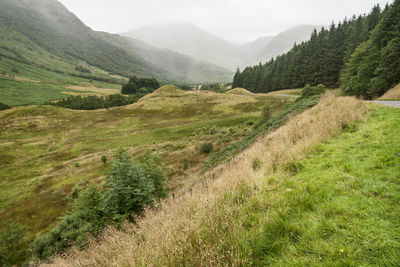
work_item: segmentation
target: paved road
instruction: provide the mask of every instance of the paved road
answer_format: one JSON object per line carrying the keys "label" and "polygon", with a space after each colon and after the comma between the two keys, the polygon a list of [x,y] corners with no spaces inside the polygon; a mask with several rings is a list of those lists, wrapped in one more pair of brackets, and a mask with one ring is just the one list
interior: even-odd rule
{"label": "paved road", "polygon": [[[376,100],[374,101],[366,101],[366,102],[378,104],[384,105],[392,107],[400,108],[400,101],[382,101]],[[271,95],[278,96],[294,98],[298,98],[300,96],[295,95],[283,94],[276,94],[272,93]]]}
{"label": "paved road", "polygon": [[395,107],[400,108],[400,101],[367,101],[367,102],[379,104],[388,106],[393,107]]}

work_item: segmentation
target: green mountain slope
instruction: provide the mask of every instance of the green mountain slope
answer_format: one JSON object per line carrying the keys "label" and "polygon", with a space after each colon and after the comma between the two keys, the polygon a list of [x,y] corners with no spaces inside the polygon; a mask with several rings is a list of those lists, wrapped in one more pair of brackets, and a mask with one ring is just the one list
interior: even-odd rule
{"label": "green mountain slope", "polygon": [[[131,40],[127,38],[93,31],[85,25],[73,14],[57,1],[49,0],[17,1],[5,0],[0,2],[0,24],[20,34],[47,51],[63,59],[70,60],[81,60],[87,63],[112,73],[127,76],[134,74],[141,76],[153,76],[166,81],[194,82],[207,81],[202,79],[207,75],[214,76],[213,70],[217,69],[217,73],[224,73],[216,79],[223,82],[230,73],[226,70],[203,63],[199,63],[189,58],[182,59],[181,55],[165,50],[156,52],[181,64],[179,69],[176,64],[166,69],[163,64],[155,64],[150,61],[131,44]],[[191,68],[194,74],[186,76],[180,73],[181,68]],[[195,71],[199,71],[202,75],[197,76]],[[152,49],[149,45],[148,50]]]}

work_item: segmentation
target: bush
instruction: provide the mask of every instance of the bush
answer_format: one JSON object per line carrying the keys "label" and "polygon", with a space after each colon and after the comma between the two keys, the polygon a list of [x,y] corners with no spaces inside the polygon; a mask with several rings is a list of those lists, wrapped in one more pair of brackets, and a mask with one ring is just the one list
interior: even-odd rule
{"label": "bush", "polygon": [[101,162],[102,160],[103,164],[106,164],[107,163],[107,159],[106,155],[102,155],[101,158]]}
{"label": "bush", "polygon": [[87,190],[82,191],[75,200],[70,211],[63,217],[61,221],[51,232],[40,237],[35,240],[32,249],[35,254],[41,259],[45,259],[56,253],[64,251],[72,245],[82,246],[86,244],[87,236],[88,234],[97,235],[105,226],[105,217],[101,208],[101,195],[94,186],[90,186]]}
{"label": "bush", "polygon": [[46,103],[50,105],[58,106],[71,109],[80,110],[93,110],[107,108],[122,106],[131,104],[135,102],[140,99],[142,95],[129,96],[125,96],[120,94],[112,94],[114,95],[109,95],[105,97],[93,96],[84,97],[78,96],[73,96],[54,102]]}
{"label": "bush", "polygon": [[165,166],[160,162],[159,158],[150,151],[147,151],[144,155],[138,158],[138,159],[145,171],[146,177],[151,180],[153,184],[155,189],[152,193],[154,198],[158,200],[167,196],[168,191],[165,186],[168,180],[165,174]]}
{"label": "bush", "polygon": [[298,174],[304,167],[300,162],[295,161],[292,161],[288,162],[283,166],[284,170],[291,174],[292,175]]}
{"label": "bush", "polygon": [[137,93],[142,94],[147,94],[151,92],[152,91],[147,88],[143,87],[139,89],[138,88]]}
{"label": "bush", "polygon": [[147,90],[147,94],[152,92],[160,87],[160,83],[154,78],[138,78],[134,76],[129,79],[129,80],[128,84],[124,85],[122,88],[121,93],[124,94],[132,94],[141,93],[138,91],[143,91],[144,87],[146,92]]}
{"label": "bush", "polygon": [[214,148],[212,143],[203,143],[200,148],[200,152],[204,154],[208,154],[212,152]]}
{"label": "bush", "polygon": [[175,86],[183,90],[188,91],[192,90],[192,87],[188,85],[184,84],[178,85],[180,84],[176,84]]}
{"label": "bush", "polygon": [[183,161],[183,169],[184,171],[188,169],[189,167],[189,160],[186,158],[184,158]]}
{"label": "bush", "polygon": [[258,170],[261,168],[262,162],[261,163],[260,159],[256,158],[254,158],[252,162],[252,166],[253,170],[257,171]]}
{"label": "bush", "polygon": [[5,104],[0,102],[0,110],[4,110],[12,108],[11,107]]}
{"label": "bush", "polygon": [[267,122],[271,119],[272,115],[272,110],[269,104],[266,104],[263,108],[262,112],[261,117],[258,122],[258,123],[254,125],[254,127],[255,129],[259,127],[261,125]]}
{"label": "bush", "polygon": [[136,160],[126,151],[121,149],[115,156],[110,173],[102,190],[97,190],[95,186],[91,185],[84,191],[80,185],[74,187],[68,199],[73,200],[72,209],[61,218],[61,222],[49,233],[38,238],[34,242],[32,249],[35,255],[41,259],[45,259],[56,253],[62,252],[72,246],[82,247],[86,245],[88,234],[96,236],[110,223],[120,223],[125,219],[133,219],[131,214],[139,214],[148,206],[153,206],[155,201],[167,195],[167,191],[165,185],[167,180],[165,173],[164,166],[160,164],[159,159],[149,152]]}
{"label": "bush", "polygon": [[17,263],[19,259],[22,255],[19,255],[22,253],[21,246],[22,241],[25,235],[25,229],[23,226],[7,221],[4,226],[0,230],[0,266],[12,266]]}
{"label": "bush", "polygon": [[75,70],[85,73],[91,73],[91,70],[90,69],[83,66],[77,66],[76,65]]}
{"label": "bush", "polygon": [[302,91],[301,98],[305,98],[310,97],[316,95],[321,95],[325,93],[326,92],[326,88],[323,84],[319,84],[319,85],[315,87],[315,86],[313,87],[308,84],[302,89]]}

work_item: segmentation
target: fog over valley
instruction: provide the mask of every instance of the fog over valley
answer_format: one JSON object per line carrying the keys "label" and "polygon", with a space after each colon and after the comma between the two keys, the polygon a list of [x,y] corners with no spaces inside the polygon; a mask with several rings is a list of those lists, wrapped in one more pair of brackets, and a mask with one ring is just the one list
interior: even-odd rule
{"label": "fog over valley", "polygon": [[114,33],[124,32],[144,26],[174,23],[192,23],[213,34],[228,41],[238,44],[253,41],[261,36],[276,35],[290,28],[305,24],[312,25],[322,25],[329,26],[332,20],[337,22],[345,17],[350,17],[356,14],[368,13],[373,5],[378,3],[383,6],[390,1],[384,0],[339,0],[335,1],[327,0],[285,0],[279,1],[251,0],[247,1],[237,0],[157,0],[137,1],[116,0],[112,1],[104,0],[60,0],[64,5],[73,12],[88,25],[94,29]]}

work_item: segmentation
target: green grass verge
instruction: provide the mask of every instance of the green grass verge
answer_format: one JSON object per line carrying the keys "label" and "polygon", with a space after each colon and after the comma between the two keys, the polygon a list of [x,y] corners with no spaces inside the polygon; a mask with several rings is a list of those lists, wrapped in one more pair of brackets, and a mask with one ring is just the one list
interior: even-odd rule
{"label": "green grass verge", "polygon": [[[366,120],[346,129],[337,138],[331,139],[317,146],[314,151],[304,159],[296,162],[298,172],[291,173],[284,167],[275,173],[266,176],[256,193],[246,184],[234,193],[228,192],[221,204],[221,211],[225,205],[231,206],[230,210],[234,211],[234,216],[220,214],[222,219],[228,216],[231,220],[220,224],[217,230],[205,224],[201,234],[202,243],[221,248],[216,253],[222,255],[232,247],[239,247],[237,262],[246,262],[253,266],[397,266],[400,261],[400,228],[399,224],[400,204],[400,131],[400,109],[378,107]],[[191,264],[189,256],[183,260],[187,266]],[[222,228],[235,229],[235,236],[230,235],[233,231],[226,231]],[[222,234],[215,239],[215,231]]]}
{"label": "green grass verge", "polygon": [[288,117],[301,112],[317,104],[321,96],[312,96],[312,97],[301,99],[282,111],[267,122],[261,125],[243,139],[211,155],[205,164],[204,168],[209,169],[219,164],[224,163],[229,161],[237,154],[250,145],[255,142],[258,137],[262,134],[265,134],[272,130],[277,128],[285,123]]}

